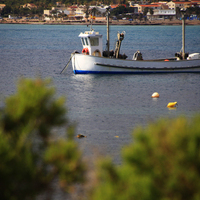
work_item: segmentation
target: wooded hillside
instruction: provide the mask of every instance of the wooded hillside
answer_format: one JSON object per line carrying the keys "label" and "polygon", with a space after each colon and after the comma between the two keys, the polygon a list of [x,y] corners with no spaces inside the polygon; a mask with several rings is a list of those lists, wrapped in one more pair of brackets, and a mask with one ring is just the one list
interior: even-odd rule
{"label": "wooded hillside", "polygon": [[[5,4],[11,6],[15,5],[17,6],[22,5],[26,3],[32,3],[38,6],[41,6],[46,7],[51,5],[55,5],[57,4],[55,3],[59,1],[57,0],[0,0],[0,4]],[[59,2],[62,2],[60,3],[68,5],[71,4],[89,4],[96,5],[97,2],[93,0],[60,0]],[[113,4],[124,4],[128,2],[127,0],[102,0],[101,2],[104,4],[108,5]]]}

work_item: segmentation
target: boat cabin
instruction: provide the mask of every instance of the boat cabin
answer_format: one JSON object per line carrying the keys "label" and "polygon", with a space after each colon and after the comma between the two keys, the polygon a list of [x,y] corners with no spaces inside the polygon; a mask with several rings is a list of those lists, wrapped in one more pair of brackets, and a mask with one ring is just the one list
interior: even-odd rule
{"label": "boat cabin", "polygon": [[96,32],[94,30],[90,31],[85,31],[83,34],[82,31],[79,35],[79,36],[81,39],[81,40],[83,47],[82,53],[84,54],[96,56],[102,56],[102,48],[103,50],[102,43],[102,35],[98,33],[100,32]]}

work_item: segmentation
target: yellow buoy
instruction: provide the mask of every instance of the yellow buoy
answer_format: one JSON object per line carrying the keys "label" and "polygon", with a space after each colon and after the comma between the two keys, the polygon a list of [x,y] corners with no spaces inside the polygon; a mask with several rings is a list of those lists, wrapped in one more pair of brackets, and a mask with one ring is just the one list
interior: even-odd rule
{"label": "yellow buoy", "polygon": [[159,93],[155,92],[154,92],[151,97],[154,98],[159,98]]}
{"label": "yellow buoy", "polygon": [[177,104],[177,102],[169,102],[167,106],[168,107],[175,107]]}

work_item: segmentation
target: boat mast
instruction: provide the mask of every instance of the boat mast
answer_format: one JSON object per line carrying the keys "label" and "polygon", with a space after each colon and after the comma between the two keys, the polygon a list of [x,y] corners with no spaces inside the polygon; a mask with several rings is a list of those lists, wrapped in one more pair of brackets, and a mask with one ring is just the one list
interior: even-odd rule
{"label": "boat mast", "polygon": [[110,46],[109,42],[110,44],[109,35],[109,18],[110,12],[109,11],[109,7],[105,9],[107,9],[107,16],[106,14],[107,18],[107,44],[106,42],[108,56],[109,58],[110,54],[109,47]]}
{"label": "boat mast", "polygon": [[183,9],[181,9],[182,17],[182,55],[184,61],[185,58],[185,10]]}
{"label": "boat mast", "polygon": [[90,31],[94,30],[92,29],[93,19],[93,12],[91,10],[91,14],[90,18],[91,16],[91,20]]}

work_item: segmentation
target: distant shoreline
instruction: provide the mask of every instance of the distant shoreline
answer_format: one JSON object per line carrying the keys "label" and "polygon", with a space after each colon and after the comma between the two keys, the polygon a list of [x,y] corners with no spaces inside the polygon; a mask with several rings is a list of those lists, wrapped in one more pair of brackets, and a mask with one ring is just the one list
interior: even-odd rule
{"label": "distant shoreline", "polygon": [[[1,19],[0,24],[27,24],[46,25],[90,25],[90,22],[74,21],[52,21],[54,20],[48,21],[30,20],[12,19],[5,19],[7,20],[2,20]],[[142,21],[140,22],[139,20],[135,21],[121,20],[110,20],[110,25],[181,25],[183,21],[179,20],[171,20],[171,21],[167,19],[168,20],[158,20],[146,21]],[[187,25],[200,25],[200,20],[186,20],[185,23]],[[92,23],[94,24],[92,25],[106,25],[106,21],[96,21]]]}

